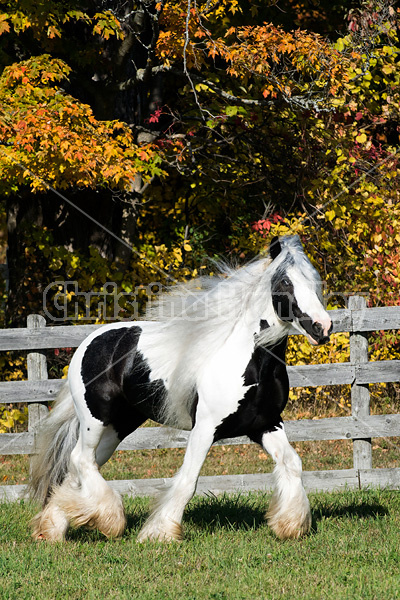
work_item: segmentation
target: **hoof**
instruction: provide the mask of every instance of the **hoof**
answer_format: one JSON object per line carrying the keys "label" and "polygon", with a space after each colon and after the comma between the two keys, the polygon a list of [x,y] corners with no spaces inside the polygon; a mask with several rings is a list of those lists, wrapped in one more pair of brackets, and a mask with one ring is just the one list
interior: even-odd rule
{"label": "hoof", "polygon": [[312,521],[308,500],[305,495],[300,503],[293,501],[287,505],[280,506],[278,501],[273,497],[268,511],[266,517],[268,524],[277,536],[281,539],[297,539],[309,533]]}
{"label": "hoof", "polygon": [[297,539],[309,533],[311,526],[311,516],[310,514],[299,516],[297,520],[289,519],[283,516],[279,518],[269,516],[267,512],[267,520],[268,524],[277,536],[279,538],[283,540],[286,539]]}
{"label": "hoof", "polygon": [[181,541],[183,538],[182,528],[180,524],[174,521],[154,523],[155,522],[147,522],[139,533],[137,540],[138,544],[147,540],[164,542]]}
{"label": "hoof", "polygon": [[54,515],[55,517],[54,511],[50,512],[45,510],[34,517],[31,522],[33,528],[32,537],[34,540],[41,541],[57,542],[64,541],[66,532],[68,527],[68,521],[59,514],[55,520]]}

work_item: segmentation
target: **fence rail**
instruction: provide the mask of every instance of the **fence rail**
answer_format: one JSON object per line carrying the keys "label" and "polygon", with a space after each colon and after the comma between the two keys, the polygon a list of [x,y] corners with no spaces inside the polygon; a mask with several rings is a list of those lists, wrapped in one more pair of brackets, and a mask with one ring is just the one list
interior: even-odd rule
{"label": "fence rail", "polygon": [[[386,469],[372,469],[372,451],[371,438],[400,436],[400,414],[370,416],[370,400],[369,383],[400,381],[400,360],[368,362],[368,331],[400,329],[400,307],[366,308],[364,298],[356,296],[350,298],[348,309],[330,311],[335,332],[350,332],[350,363],[326,364],[288,367],[290,387],[309,387],[351,384],[352,416],[287,422],[285,426],[290,441],[353,440],[353,469],[304,472],[304,482],[306,489],[339,489],[345,486],[360,488],[380,485],[400,490],[400,468]],[[85,337],[102,325],[91,325],[47,327],[44,318],[38,315],[29,315],[26,329],[0,330],[0,351],[27,350],[28,381],[0,382],[0,404],[27,402],[29,407],[28,432],[16,434],[0,434],[0,454],[34,454],[38,424],[47,412],[46,404],[55,398],[64,380],[48,380],[45,349],[68,347],[77,347]],[[186,447],[188,432],[173,430],[164,427],[138,428],[119,445],[118,450],[148,449]],[[261,489],[272,489],[272,477],[270,473],[224,476],[200,477],[197,493]],[[139,495],[154,494],[159,485],[166,481],[161,479],[109,482],[112,486],[124,493]],[[21,497],[25,491],[24,485],[0,485],[0,496],[10,499]],[[217,445],[251,444],[247,437],[221,440]],[[298,335],[293,329],[290,335]]]}

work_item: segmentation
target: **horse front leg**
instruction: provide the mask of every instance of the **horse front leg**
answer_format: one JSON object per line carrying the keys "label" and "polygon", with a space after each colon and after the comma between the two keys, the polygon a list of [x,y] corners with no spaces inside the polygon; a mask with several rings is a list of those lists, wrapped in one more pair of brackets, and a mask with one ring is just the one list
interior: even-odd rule
{"label": "horse front leg", "polygon": [[309,502],[302,483],[302,462],[296,451],[290,445],[285,433],[283,423],[280,423],[277,430],[263,434],[261,442],[263,447],[271,456],[275,462],[274,477],[275,489],[266,516],[268,523],[278,537],[282,539],[297,538],[309,532],[311,525],[311,516]]}
{"label": "horse front leg", "polygon": [[209,449],[213,442],[214,427],[210,423],[200,422],[195,425],[190,434],[184,459],[182,466],[172,479],[168,488],[158,498],[149,517],[138,535],[138,542],[142,542],[148,539],[163,541],[181,540],[183,536],[181,524],[184,509],[187,504],[194,494],[199,474]]}

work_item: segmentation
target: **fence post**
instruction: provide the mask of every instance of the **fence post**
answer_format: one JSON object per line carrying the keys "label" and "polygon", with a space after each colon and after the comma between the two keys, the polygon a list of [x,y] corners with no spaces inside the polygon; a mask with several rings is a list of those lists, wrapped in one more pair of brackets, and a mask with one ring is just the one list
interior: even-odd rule
{"label": "fence post", "polygon": [[[48,379],[46,352],[44,351],[37,351],[35,352],[28,352],[27,357],[27,364],[28,380],[41,380]],[[28,405],[28,431],[35,433],[41,421],[48,413],[48,408],[44,404],[38,403]],[[44,316],[33,314],[27,317],[27,327],[32,329],[46,327],[46,322]]]}
{"label": "fence post", "polygon": [[[351,398],[352,416],[361,419],[370,415],[370,393],[368,384],[358,384],[356,379],[351,386]],[[354,469],[372,469],[372,451],[371,438],[363,439],[353,440],[353,463]],[[356,365],[360,363],[368,363],[368,334],[363,332],[350,332],[350,362]],[[366,301],[364,297],[356,296],[351,296],[349,300],[348,306],[350,310],[361,309],[366,309]]]}

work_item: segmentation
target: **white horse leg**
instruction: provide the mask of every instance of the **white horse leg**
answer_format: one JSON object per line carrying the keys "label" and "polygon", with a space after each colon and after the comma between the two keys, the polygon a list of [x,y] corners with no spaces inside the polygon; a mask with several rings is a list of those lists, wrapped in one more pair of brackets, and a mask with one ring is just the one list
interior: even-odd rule
{"label": "white horse leg", "polygon": [[[48,502],[41,513],[35,517],[33,536],[37,539],[46,539],[52,541],[61,541],[64,537],[70,523],[76,526],[88,526],[92,528],[97,528],[108,537],[119,537],[123,533],[126,523],[122,500],[119,494],[110,488],[99,472],[95,457],[96,450],[99,446],[102,436],[108,430],[100,422],[86,414],[81,423],[79,439],[71,455],[69,471],[61,485],[54,489]],[[109,446],[109,439],[105,445]],[[109,454],[109,448],[105,451]]]}
{"label": "white horse leg", "polygon": [[262,434],[262,446],[271,456],[276,464],[274,471],[275,488],[266,517],[269,525],[280,539],[297,538],[307,533],[311,526],[311,516],[309,502],[302,483],[302,465],[301,460],[297,453],[289,444],[282,423],[280,428],[276,431]]}
{"label": "white horse leg", "polygon": [[138,542],[142,542],[147,539],[164,541],[179,540],[183,538],[181,523],[185,507],[194,494],[199,474],[208,451],[213,441],[214,428],[208,423],[203,422],[195,425],[190,434],[184,460],[181,468],[172,479],[169,487],[157,500],[152,512],[148,518],[138,536]]}
{"label": "white horse leg", "polygon": [[66,484],[70,493],[65,497],[65,490],[59,489],[59,502],[75,526],[85,525],[99,530],[108,537],[120,537],[125,529],[126,521],[122,500],[120,495],[110,487],[100,474],[96,460],[96,449],[101,446],[101,437],[108,430],[100,422],[90,417],[90,428],[87,422],[81,429],[81,433],[78,443],[71,456],[70,477]]}

